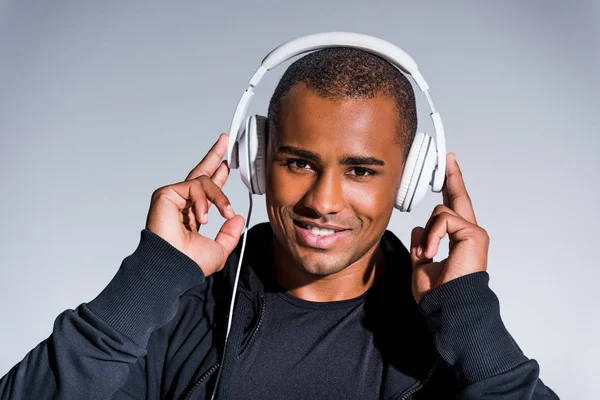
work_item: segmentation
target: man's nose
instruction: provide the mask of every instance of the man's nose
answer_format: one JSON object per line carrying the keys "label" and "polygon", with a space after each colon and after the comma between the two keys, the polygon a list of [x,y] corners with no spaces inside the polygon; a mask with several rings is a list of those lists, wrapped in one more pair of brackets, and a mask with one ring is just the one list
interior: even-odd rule
{"label": "man's nose", "polygon": [[322,172],[317,178],[310,189],[306,194],[303,201],[304,205],[314,211],[319,216],[323,216],[340,212],[344,207],[344,201],[342,177],[337,176],[332,172]]}

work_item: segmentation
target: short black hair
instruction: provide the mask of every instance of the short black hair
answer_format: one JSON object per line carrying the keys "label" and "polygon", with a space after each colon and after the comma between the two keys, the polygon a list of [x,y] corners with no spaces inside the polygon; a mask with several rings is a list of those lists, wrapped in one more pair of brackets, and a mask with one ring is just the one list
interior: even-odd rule
{"label": "short black hair", "polygon": [[288,67],[275,89],[270,101],[268,111],[269,131],[276,132],[283,98],[295,85],[303,83],[316,94],[324,98],[338,99],[351,98],[373,98],[380,95],[390,96],[396,102],[399,115],[397,134],[398,143],[405,147],[404,157],[406,158],[417,129],[417,116],[414,92],[412,87],[406,76],[390,63],[377,55],[362,50],[346,47],[334,47],[313,52],[297,60]]}

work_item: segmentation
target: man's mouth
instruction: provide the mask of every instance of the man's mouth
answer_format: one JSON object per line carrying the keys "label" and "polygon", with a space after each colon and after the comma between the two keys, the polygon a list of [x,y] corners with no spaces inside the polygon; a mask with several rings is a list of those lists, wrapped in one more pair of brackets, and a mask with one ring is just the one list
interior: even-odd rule
{"label": "man's mouth", "polygon": [[310,247],[325,248],[329,248],[335,245],[338,241],[342,239],[348,231],[348,229],[340,226],[329,224],[322,224],[311,222],[298,220],[294,220],[294,223],[297,227],[297,232],[299,235],[302,243]]}
{"label": "man's mouth", "polygon": [[301,227],[309,230],[315,235],[320,236],[324,236],[333,234],[347,229],[344,228],[327,224],[320,224],[301,221],[295,220],[294,222]]}

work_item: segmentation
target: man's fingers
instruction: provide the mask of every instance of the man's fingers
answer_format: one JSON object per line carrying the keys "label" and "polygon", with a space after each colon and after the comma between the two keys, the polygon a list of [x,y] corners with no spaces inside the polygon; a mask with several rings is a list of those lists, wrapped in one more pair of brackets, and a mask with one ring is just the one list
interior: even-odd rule
{"label": "man's fingers", "polygon": [[445,211],[432,217],[433,221],[428,230],[424,234],[422,243],[423,249],[423,257],[433,259],[438,253],[440,242],[448,234],[451,242],[456,242],[467,239],[470,236],[466,233],[480,228],[470,223],[461,217],[451,212]]}
{"label": "man's fingers", "polygon": [[220,188],[222,188],[226,182],[228,178],[229,174],[229,169],[227,161],[222,161],[218,168],[217,169],[211,177],[211,180]]}
{"label": "man's fingers", "polygon": [[454,153],[449,153],[447,156],[446,171],[446,183],[445,181],[446,190],[444,202],[447,206],[457,213],[462,217],[473,224],[477,224],[476,219],[471,200],[466,189],[462,174],[455,157]]}
{"label": "man's fingers", "polygon": [[208,224],[208,212],[210,204],[215,204],[220,213],[223,217],[228,219],[234,217],[235,214],[232,208],[229,200],[218,185],[213,182],[209,176],[202,175],[196,179],[164,187],[156,191],[154,195],[166,198],[176,205],[179,211],[189,210],[190,208],[199,224]]}
{"label": "man's fingers", "polygon": [[437,216],[443,213],[447,213],[461,217],[450,208],[444,204],[438,204],[433,210],[431,215],[426,224],[424,229],[426,233],[422,235],[422,239],[421,246],[424,251],[427,245],[426,241],[427,236],[427,232],[429,232],[432,226],[437,220]]}
{"label": "man's fingers", "polygon": [[413,267],[415,267],[424,262],[428,262],[428,260],[424,260],[422,257],[423,250],[423,246],[421,244],[423,241],[423,236],[425,232],[425,228],[418,226],[412,229],[411,236],[411,245],[410,254]]}
{"label": "man's fingers", "polygon": [[448,179],[445,179],[442,188],[442,192],[443,202],[444,206],[445,206],[451,209],[451,201],[450,196],[448,192]]}
{"label": "man's fingers", "polygon": [[219,136],[219,137],[215,144],[211,148],[205,156],[195,168],[190,172],[186,178],[186,180],[190,180],[195,179],[202,175],[211,176],[215,173],[226,153],[228,144],[228,135],[224,133]]}
{"label": "man's fingers", "polygon": [[[423,260],[431,260],[437,254],[441,240],[448,234],[454,233],[453,229],[458,226],[473,226],[467,221],[447,206],[439,203],[434,209],[424,228],[416,227],[413,231],[411,239],[411,256],[414,256],[413,263],[423,263]],[[446,221],[449,217],[453,219],[452,227],[448,226]],[[417,242],[415,241],[421,239]]]}
{"label": "man's fingers", "polygon": [[448,218],[449,214],[439,214],[435,219],[428,232],[427,231],[424,238],[423,251],[423,257],[432,259],[438,254],[439,247],[441,240],[445,237],[448,232]]}
{"label": "man's fingers", "polygon": [[206,224],[208,221],[207,217],[208,209],[207,197],[206,196],[202,186],[199,182],[195,181],[189,181],[169,186],[174,194],[173,198],[179,197],[177,206],[180,212],[181,211],[187,210],[188,215],[190,206],[194,217],[198,223],[198,228],[200,224]]}
{"label": "man's fingers", "polygon": [[233,218],[226,220],[218,233],[215,238],[215,241],[220,244],[223,248],[227,257],[234,250],[238,243],[241,235],[244,229],[245,222],[243,217],[239,215],[235,215]]}
{"label": "man's fingers", "polygon": [[201,185],[199,184],[191,184],[189,187],[189,195],[190,199],[193,203],[193,209],[196,220],[199,222],[198,229],[200,224],[208,224],[208,214],[209,204],[207,198]]}
{"label": "man's fingers", "polygon": [[218,185],[213,182],[212,179],[206,176],[201,176],[197,179],[201,184],[207,199],[209,201],[216,206],[220,213],[224,218],[231,218],[235,216],[235,214],[232,208],[229,200]]}

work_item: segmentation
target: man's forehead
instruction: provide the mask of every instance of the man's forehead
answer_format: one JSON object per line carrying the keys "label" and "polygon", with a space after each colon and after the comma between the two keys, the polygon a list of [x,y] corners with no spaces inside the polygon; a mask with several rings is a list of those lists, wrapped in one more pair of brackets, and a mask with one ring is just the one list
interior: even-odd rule
{"label": "man's forehead", "polygon": [[305,146],[321,148],[324,146],[343,147],[345,151],[357,154],[368,152],[370,148],[374,149],[383,146],[398,146],[396,138],[398,126],[398,115],[396,105],[392,100],[384,96],[373,98],[325,98],[316,94],[305,87],[297,86],[284,98],[276,134],[274,139],[277,145],[300,146]]}
{"label": "man's forehead", "polygon": [[397,119],[399,114],[396,103],[392,97],[382,94],[374,96],[349,96],[341,95],[337,96],[333,95],[323,96],[310,89],[304,84],[298,84],[291,89],[283,98],[281,104],[281,111],[285,114],[298,114],[302,115],[308,113],[319,115],[331,114],[333,112],[343,112],[349,110],[353,112],[362,114],[374,108],[378,109],[380,116],[385,114],[389,120]]}

